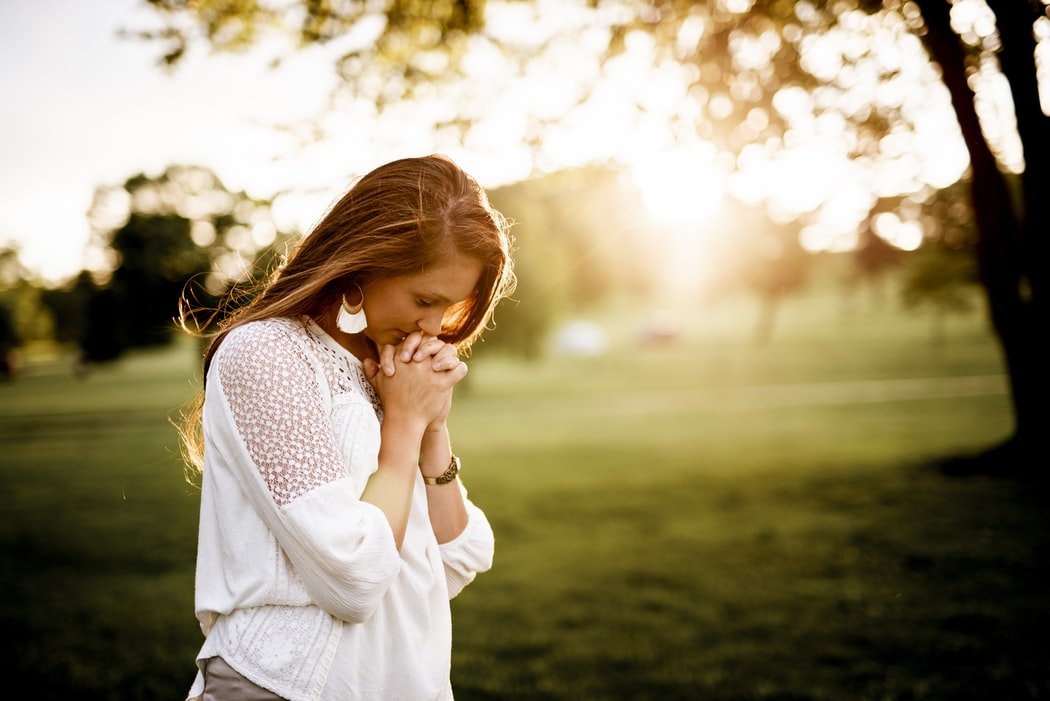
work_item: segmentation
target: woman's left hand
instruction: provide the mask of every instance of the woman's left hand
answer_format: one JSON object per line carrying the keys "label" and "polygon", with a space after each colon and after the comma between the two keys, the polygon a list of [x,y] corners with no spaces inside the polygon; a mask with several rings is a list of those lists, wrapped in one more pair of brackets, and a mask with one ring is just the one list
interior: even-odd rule
{"label": "woman's left hand", "polygon": [[430,358],[432,369],[438,372],[443,372],[456,368],[461,362],[455,347],[434,336],[426,336],[419,332],[413,332],[403,339],[397,350],[402,362],[422,362]]}
{"label": "woman's left hand", "polygon": [[[455,347],[434,336],[427,336],[419,332],[413,332],[404,338],[396,350],[401,362],[423,362],[430,359],[432,369],[436,372],[445,372],[455,369],[463,364]],[[427,427],[427,432],[439,430],[443,428],[451,409],[451,392],[445,403],[443,411]]]}

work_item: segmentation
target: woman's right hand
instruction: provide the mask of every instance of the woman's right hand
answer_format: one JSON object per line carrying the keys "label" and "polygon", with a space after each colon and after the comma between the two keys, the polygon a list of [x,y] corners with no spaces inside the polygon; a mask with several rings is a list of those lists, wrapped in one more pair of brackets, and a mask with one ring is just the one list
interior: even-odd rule
{"label": "woman's right hand", "polygon": [[[380,348],[379,363],[367,358],[363,364],[366,376],[379,395],[385,415],[416,419],[427,425],[447,411],[452,389],[467,373],[467,367],[462,361],[447,370],[435,370],[430,363],[402,360],[397,346],[385,345]],[[381,370],[381,366],[393,370],[393,374]]]}

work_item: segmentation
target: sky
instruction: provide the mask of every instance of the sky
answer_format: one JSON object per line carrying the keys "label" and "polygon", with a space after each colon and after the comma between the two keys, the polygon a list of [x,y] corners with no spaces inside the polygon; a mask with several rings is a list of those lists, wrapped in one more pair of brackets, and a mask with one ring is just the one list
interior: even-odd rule
{"label": "sky", "polygon": [[[294,57],[275,72],[266,69],[266,56],[194,55],[172,75],[158,68],[159,47],[138,40],[117,38],[118,27],[155,26],[140,0],[5,0],[0,6],[0,93],[6,106],[0,113],[0,242],[16,240],[24,263],[50,280],[59,279],[79,270],[89,230],[85,216],[97,186],[117,185],[138,172],[157,174],[170,164],[181,163],[212,167],[228,187],[264,197],[293,184],[306,189],[323,183],[338,191],[353,173],[379,162],[367,115],[360,117],[356,138],[340,144],[341,153],[330,153],[325,165],[303,158],[290,169],[273,158],[297,149],[290,137],[277,135],[268,124],[305,118],[321,109],[333,83],[330,66],[316,51]],[[399,145],[407,152],[424,145],[406,140]],[[356,115],[343,116],[351,127]]]}
{"label": "sky", "polygon": [[[119,28],[157,27],[157,20],[142,0],[6,0],[0,3],[0,91],[6,107],[0,111],[0,246],[14,241],[24,264],[48,281],[57,282],[80,271],[90,231],[86,215],[97,187],[117,186],[136,173],[156,175],[175,163],[211,167],[228,188],[264,198],[284,191],[273,207],[278,228],[305,231],[356,177],[391,158],[443,150],[490,188],[545,170],[609,158],[629,165],[647,203],[669,231],[690,231],[683,219],[716,210],[725,192],[765,200],[789,214],[820,208],[803,241],[814,250],[849,244],[874,195],[914,190],[921,183],[945,186],[959,177],[968,163],[945,91],[930,71],[915,36],[869,23],[871,40],[885,43],[879,55],[902,66],[898,76],[889,86],[858,72],[843,99],[909,101],[917,132],[892,134],[883,146],[888,157],[879,167],[849,161],[842,120],[806,116],[812,97],[799,90],[778,95],[778,110],[799,115],[793,127],[793,148],[773,157],[756,147],[737,157],[733,178],[713,145],[672,132],[668,115],[688,118],[696,106],[684,100],[679,66],[649,68],[652,48],[643,37],[629,37],[626,53],[608,68],[609,79],[595,90],[590,104],[573,110],[546,134],[538,153],[524,145],[525,109],[553,109],[571,100],[573,88],[592,79],[596,64],[587,54],[587,36],[557,47],[496,101],[467,144],[439,142],[421,110],[395,110],[388,121],[378,121],[372,105],[345,101],[334,114],[323,111],[336,80],[330,55],[340,46],[295,52],[274,71],[268,68],[276,43],[247,55],[210,54],[203,46],[191,51],[173,74],[158,68],[160,46],[116,36]],[[807,48],[811,71],[833,78],[842,74],[841,54],[850,50],[851,36],[838,31]],[[492,4],[491,31],[522,39],[530,26],[521,6]],[[1001,108],[1005,85],[990,74],[980,77],[991,114],[1010,114]],[[321,143],[300,138],[304,125],[320,114],[327,136]],[[476,59],[474,69],[500,80],[500,56]],[[567,2],[542,0],[560,22],[574,21]],[[980,29],[982,2],[963,0],[974,16],[960,20]],[[1017,161],[1006,125],[1005,159]],[[919,233],[898,228],[917,246]],[[281,123],[297,125],[291,132],[273,129]],[[758,45],[752,60],[763,60]],[[719,108],[715,97],[704,108]]]}

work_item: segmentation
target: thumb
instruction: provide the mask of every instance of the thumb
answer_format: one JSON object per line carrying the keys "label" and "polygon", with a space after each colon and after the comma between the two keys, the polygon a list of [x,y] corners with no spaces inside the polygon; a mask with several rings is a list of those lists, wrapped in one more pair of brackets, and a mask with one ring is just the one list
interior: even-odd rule
{"label": "thumb", "polygon": [[366,378],[370,383],[374,384],[376,376],[379,370],[379,366],[377,362],[370,358],[365,358],[362,362],[363,368]]}

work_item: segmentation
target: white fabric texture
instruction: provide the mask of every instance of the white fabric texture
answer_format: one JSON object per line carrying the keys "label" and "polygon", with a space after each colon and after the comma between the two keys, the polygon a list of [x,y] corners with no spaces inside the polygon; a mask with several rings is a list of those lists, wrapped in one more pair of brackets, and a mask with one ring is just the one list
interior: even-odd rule
{"label": "white fabric texture", "polygon": [[[452,699],[450,675],[451,631],[450,600],[492,563],[494,539],[487,519],[460,484],[469,516],[467,528],[454,541],[438,545],[429,520],[425,484],[417,473],[407,531],[400,553],[383,511],[358,498],[378,464],[382,408],[357,359],[306,317],[249,322],[232,330],[215,353],[207,378],[203,420],[205,447],[194,606],[205,637],[197,662],[217,655],[252,682],[292,701],[416,701]],[[187,698],[200,695],[204,678],[198,673]]]}

